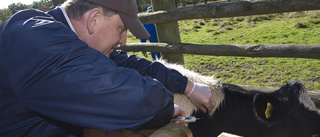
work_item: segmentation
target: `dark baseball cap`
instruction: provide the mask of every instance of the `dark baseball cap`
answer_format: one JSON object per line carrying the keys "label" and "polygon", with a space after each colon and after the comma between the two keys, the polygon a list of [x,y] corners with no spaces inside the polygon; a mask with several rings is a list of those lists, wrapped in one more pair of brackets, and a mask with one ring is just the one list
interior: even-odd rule
{"label": "dark baseball cap", "polygon": [[87,0],[89,1],[96,4],[110,9],[118,12],[125,26],[137,37],[141,39],[146,39],[150,37],[149,33],[148,32],[144,27],[137,15],[138,14],[138,10],[136,0]]}

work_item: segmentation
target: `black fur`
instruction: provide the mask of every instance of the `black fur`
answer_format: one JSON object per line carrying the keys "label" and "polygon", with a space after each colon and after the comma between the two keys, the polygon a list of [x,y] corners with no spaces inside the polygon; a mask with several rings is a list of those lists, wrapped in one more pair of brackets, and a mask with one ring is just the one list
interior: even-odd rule
{"label": "black fur", "polygon": [[[190,123],[188,127],[191,129],[194,137],[216,137],[223,132],[225,132],[247,137],[311,137],[320,135],[320,116],[318,112],[307,109],[304,105],[300,103],[299,98],[300,92],[306,92],[304,85],[302,83],[295,81],[291,81],[277,90],[271,93],[246,93],[238,89],[235,89],[226,85],[223,86],[225,98],[220,107],[216,110],[212,116],[210,116],[200,111],[194,113],[195,116],[202,119],[194,123]],[[266,105],[269,101],[272,105],[272,114],[270,118],[266,118],[265,113]]]}

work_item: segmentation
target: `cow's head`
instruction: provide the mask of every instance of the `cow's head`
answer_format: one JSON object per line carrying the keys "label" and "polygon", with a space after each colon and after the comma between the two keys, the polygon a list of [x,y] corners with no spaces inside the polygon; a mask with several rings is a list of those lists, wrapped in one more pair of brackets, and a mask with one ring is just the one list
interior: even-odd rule
{"label": "cow's head", "polygon": [[[274,132],[270,132],[271,136],[286,136],[290,135],[295,136],[320,136],[320,115],[315,105],[311,99],[308,94],[305,86],[303,83],[296,81],[291,81],[274,92],[270,93],[259,93],[255,95],[253,102],[253,106],[255,114],[259,121],[267,125]],[[276,130],[280,128],[282,130]]]}

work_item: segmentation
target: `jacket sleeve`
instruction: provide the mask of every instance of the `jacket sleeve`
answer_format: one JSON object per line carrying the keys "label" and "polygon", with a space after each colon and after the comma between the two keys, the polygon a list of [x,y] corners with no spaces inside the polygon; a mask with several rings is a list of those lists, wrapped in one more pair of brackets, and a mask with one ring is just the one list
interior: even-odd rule
{"label": "jacket sleeve", "polygon": [[130,55],[125,52],[120,50],[116,50],[110,54],[110,58],[120,67],[127,67],[132,68],[138,71],[141,75],[145,76],[149,76],[156,79],[162,83],[168,89],[172,92],[179,93],[184,93],[187,83],[188,79],[187,78],[177,71],[173,69],[165,67],[164,65],[158,62],[151,62],[145,59],[140,58],[134,55]]}
{"label": "jacket sleeve", "polygon": [[[82,127],[100,129],[109,131],[123,129],[130,129],[135,130],[143,128],[156,128],[169,123],[174,113],[172,94],[158,81],[148,76],[142,76],[134,69],[116,66],[114,62],[99,52],[89,47],[82,41],[66,26],[56,21],[47,14],[30,11],[23,14],[14,16],[8,23],[3,31],[2,43],[5,53],[6,66],[10,80],[11,85],[16,96],[22,105],[36,113],[53,119]],[[29,18],[28,14],[39,15],[35,17]]]}

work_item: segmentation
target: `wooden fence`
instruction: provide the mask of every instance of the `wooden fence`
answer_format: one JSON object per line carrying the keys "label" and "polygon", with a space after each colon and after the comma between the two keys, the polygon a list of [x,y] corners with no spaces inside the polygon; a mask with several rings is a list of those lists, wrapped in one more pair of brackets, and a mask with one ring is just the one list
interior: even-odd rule
{"label": "wooden fence", "polygon": [[[244,1],[233,2],[215,3],[179,8],[175,8],[157,11],[149,14],[145,13],[139,15],[141,22],[146,24],[151,23],[156,25],[183,20],[192,19],[215,18],[230,17],[245,16],[267,14],[288,12],[312,10],[320,10],[320,0],[279,0],[277,1],[260,1],[256,2]],[[273,44],[241,45],[202,45],[177,42],[179,43],[162,43],[160,40],[160,43],[130,43],[125,47],[119,48],[128,51],[146,51],[167,53],[174,54],[195,54],[202,55],[225,56],[234,56],[257,57],[279,57],[302,58],[320,59],[320,45],[300,44]]]}
{"label": "wooden fence", "polygon": [[158,52],[176,54],[192,54],[203,55],[226,56],[234,56],[257,57],[279,57],[300,58],[305,58],[320,59],[320,45],[302,44],[271,44],[241,45],[201,45],[185,43],[170,44],[168,43],[128,43],[126,47],[120,48],[126,51],[145,51]]}
{"label": "wooden fence", "polygon": [[[320,59],[320,45],[302,44],[275,44],[239,45],[201,45],[186,43],[181,43],[177,21],[182,20],[194,19],[213,18],[234,17],[277,13],[301,11],[312,10],[320,10],[320,0],[284,0],[262,1],[255,1],[222,2],[179,8],[175,8],[174,0],[151,0],[152,5],[155,12],[148,14],[139,14],[139,17],[142,23],[147,24],[156,24],[157,31],[158,35],[159,43],[128,43],[127,46],[118,48],[127,51],[140,51],[161,52],[168,61],[183,64],[183,58],[182,54],[195,54],[202,55],[225,56],[265,57],[278,57],[301,58],[305,58]],[[249,92],[254,91],[269,92],[272,88],[249,86],[234,85]],[[320,107],[320,93],[310,91],[309,94],[319,109]]]}

